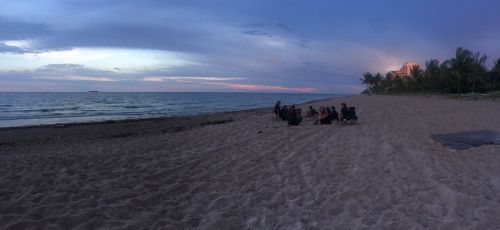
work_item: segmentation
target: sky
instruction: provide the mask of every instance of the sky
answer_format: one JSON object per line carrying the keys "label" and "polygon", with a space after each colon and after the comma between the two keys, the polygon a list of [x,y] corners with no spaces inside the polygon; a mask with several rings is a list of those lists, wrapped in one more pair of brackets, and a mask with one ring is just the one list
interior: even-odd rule
{"label": "sky", "polygon": [[488,55],[488,66],[500,55],[500,0],[420,0],[416,1],[384,0],[307,1],[289,0],[196,0],[24,0],[20,1],[0,0],[0,92],[22,91],[27,92],[62,91],[66,92],[95,90],[117,92],[249,92],[330,93],[354,94],[364,90],[359,80],[364,72],[386,72],[399,69],[406,61],[415,61],[422,65],[431,58],[444,60],[452,57],[459,46]]}

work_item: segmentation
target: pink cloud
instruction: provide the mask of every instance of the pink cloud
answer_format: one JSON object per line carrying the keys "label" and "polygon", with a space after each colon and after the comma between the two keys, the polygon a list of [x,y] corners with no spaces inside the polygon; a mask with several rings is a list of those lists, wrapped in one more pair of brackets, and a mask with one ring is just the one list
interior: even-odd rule
{"label": "pink cloud", "polygon": [[306,93],[311,92],[315,90],[314,88],[292,88],[280,86],[263,85],[247,84],[230,84],[226,83],[225,86],[231,89],[241,90],[245,90],[266,91],[282,91],[295,92]]}

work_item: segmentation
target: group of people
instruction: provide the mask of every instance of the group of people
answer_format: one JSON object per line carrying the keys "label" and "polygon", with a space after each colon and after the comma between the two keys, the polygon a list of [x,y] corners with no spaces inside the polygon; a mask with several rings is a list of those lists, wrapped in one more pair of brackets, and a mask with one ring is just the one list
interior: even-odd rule
{"label": "group of people", "polygon": [[[355,111],[355,107],[348,107],[346,103],[341,103],[341,111],[337,112],[335,106],[327,107],[320,107],[318,111],[311,106],[309,106],[306,116],[312,118],[315,125],[320,124],[332,124],[333,121],[341,122],[345,122],[349,121],[353,122],[357,122],[357,116]],[[281,107],[281,103],[279,100],[275,105],[274,112],[276,116],[276,119],[281,119],[287,121],[289,125],[299,125],[302,119],[301,109],[296,109],[293,105],[289,107],[285,105],[286,106]]]}
{"label": "group of people", "polygon": [[281,102],[277,101],[274,108],[274,112],[277,120],[280,119],[284,121],[287,121],[289,125],[296,126],[300,124],[302,120],[302,110],[300,109],[296,109],[294,105],[293,105],[289,107],[287,105],[281,106]]}
{"label": "group of people", "polygon": [[311,106],[309,106],[309,111],[308,111],[306,116],[312,118],[314,122],[315,126],[317,124],[332,124],[332,121],[339,121],[339,114],[336,110],[334,106],[328,107],[321,107],[319,108],[319,112],[316,110]]}

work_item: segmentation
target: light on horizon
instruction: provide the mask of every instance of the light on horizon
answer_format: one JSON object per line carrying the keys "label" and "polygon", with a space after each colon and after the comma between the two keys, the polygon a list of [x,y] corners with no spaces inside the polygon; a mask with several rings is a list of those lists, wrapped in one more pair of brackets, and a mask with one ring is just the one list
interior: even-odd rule
{"label": "light on horizon", "polygon": [[[16,70],[20,71],[25,70],[31,70],[55,63],[65,63],[78,64],[105,70],[112,70],[117,68],[124,72],[134,72],[139,70],[161,68],[166,68],[182,66],[187,64],[194,63],[187,55],[165,51],[138,49],[112,48],[73,48],[75,49],[38,52],[16,53],[0,53],[0,59],[3,60],[0,64],[0,70],[9,71]],[[14,42],[18,45],[29,44]]]}

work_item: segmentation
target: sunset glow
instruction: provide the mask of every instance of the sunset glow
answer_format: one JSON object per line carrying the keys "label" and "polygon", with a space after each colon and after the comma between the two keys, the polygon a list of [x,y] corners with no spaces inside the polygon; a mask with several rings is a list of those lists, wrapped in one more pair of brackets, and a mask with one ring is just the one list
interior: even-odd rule
{"label": "sunset glow", "polygon": [[316,89],[312,88],[294,88],[279,86],[264,85],[244,84],[225,84],[223,85],[231,89],[239,90],[260,91],[280,91],[289,92],[308,93],[312,92]]}
{"label": "sunset glow", "polygon": [[[362,89],[359,79],[365,71],[385,73],[394,70],[411,60],[422,66],[430,58],[445,59],[453,55],[456,48],[461,46],[480,51],[489,57],[500,57],[500,43],[496,41],[499,17],[497,10],[500,6],[499,1],[461,2],[446,0],[437,2],[427,0],[415,2],[409,11],[399,10],[408,8],[408,2],[387,0],[381,2],[321,1],[316,3],[260,0],[249,2],[218,1],[215,8],[210,2],[160,1],[151,0],[110,2],[104,1],[47,1],[5,1],[0,9],[0,86],[11,91],[58,91],[81,91],[87,89],[99,89],[113,91],[268,91],[276,92],[359,93]],[[491,66],[494,62],[489,58],[484,65]]]}

